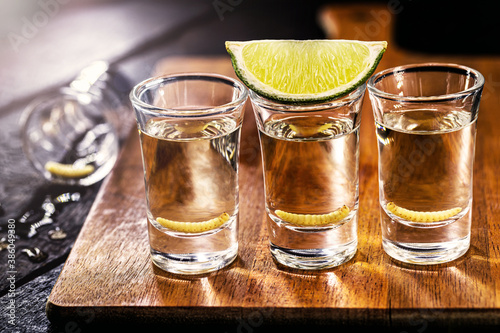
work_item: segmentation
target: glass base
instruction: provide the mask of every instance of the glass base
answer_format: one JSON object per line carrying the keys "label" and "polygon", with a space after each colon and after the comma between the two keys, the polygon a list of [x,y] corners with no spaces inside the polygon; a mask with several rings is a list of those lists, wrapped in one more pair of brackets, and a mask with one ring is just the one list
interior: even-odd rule
{"label": "glass base", "polygon": [[468,236],[461,239],[454,241],[438,243],[403,243],[390,241],[386,239],[383,240],[383,248],[388,255],[397,260],[407,263],[425,265],[445,263],[455,260],[465,254],[469,248],[470,244],[470,237]]}
{"label": "glass base", "polygon": [[218,270],[228,265],[234,261],[237,255],[238,249],[238,243],[224,251],[220,251],[216,252],[192,254],[175,254],[159,252],[151,249],[151,257],[152,261],[156,266],[165,271],[176,274],[190,275],[203,274]]}
{"label": "glass base", "polygon": [[270,250],[273,257],[280,263],[286,266],[293,268],[307,270],[318,270],[330,268],[338,266],[350,260],[355,254],[357,250],[357,242],[355,241],[341,247],[324,249],[295,249],[283,248],[270,243]]}

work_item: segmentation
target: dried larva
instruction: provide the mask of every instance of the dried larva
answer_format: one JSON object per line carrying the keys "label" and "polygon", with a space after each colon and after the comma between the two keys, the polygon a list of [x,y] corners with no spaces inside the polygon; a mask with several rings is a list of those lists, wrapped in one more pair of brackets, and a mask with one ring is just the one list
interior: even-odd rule
{"label": "dried larva", "polygon": [[286,212],[279,210],[275,211],[276,215],[285,221],[296,225],[305,226],[321,226],[341,221],[349,214],[350,210],[345,204],[344,206],[337,210],[333,212],[326,214],[297,214]]}
{"label": "dried larva", "polygon": [[427,222],[437,222],[445,220],[450,218],[460,213],[462,209],[459,207],[441,211],[427,212],[409,210],[398,206],[393,203],[394,202],[389,202],[386,207],[387,207],[388,211],[397,216],[409,221],[426,223]]}
{"label": "dried larva", "polygon": [[86,176],[94,172],[94,166],[90,165],[82,165],[81,167],[70,164],[64,164],[52,161],[50,161],[45,164],[45,169],[51,173],[51,174],[67,178],[78,178]]}
{"label": "dried larva", "polygon": [[186,222],[174,221],[159,217],[155,220],[162,226],[170,229],[176,231],[190,233],[199,233],[215,229],[221,226],[228,221],[230,217],[227,213],[224,213],[219,216],[215,218],[206,221],[198,222]]}

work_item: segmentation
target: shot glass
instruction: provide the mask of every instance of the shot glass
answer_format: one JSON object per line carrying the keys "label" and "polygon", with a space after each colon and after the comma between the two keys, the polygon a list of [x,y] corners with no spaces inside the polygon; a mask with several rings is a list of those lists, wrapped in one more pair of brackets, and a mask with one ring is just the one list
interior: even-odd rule
{"label": "shot glass", "polygon": [[238,172],[240,133],[244,112],[244,105],[248,95],[246,88],[236,80],[217,74],[187,73],[152,78],[137,84],[131,91],[130,98],[136,114],[142,151],[147,207],[148,230],[152,261],[160,268],[171,273],[184,274],[201,274],[217,270],[231,263],[237,257],[238,245],[237,235],[238,225]]}
{"label": "shot glass", "polygon": [[[20,120],[20,127],[24,153],[35,169],[48,181],[61,184],[89,186],[102,180],[113,168],[119,152],[120,142],[130,130],[124,120],[130,111],[129,103],[123,103],[129,90],[127,80],[121,75],[110,68],[106,62],[96,61],[83,69],[77,77],[68,85],[32,101],[25,109]],[[126,90],[126,94],[121,93]]]}
{"label": "shot glass", "polygon": [[357,240],[359,165],[359,130],[365,85],[362,85],[345,97],[318,104],[288,105],[268,100],[250,90],[250,95],[258,127],[263,161],[267,223],[270,245],[270,252],[277,262],[289,267],[300,269],[324,269],[340,265],[353,257],[357,249]]}
{"label": "shot glass", "polygon": [[374,114],[378,149],[380,215],[384,250],[390,256],[402,262],[417,264],[434,264],[452,261],[466,253],[470,245],[473,169],[477,118],[484,79],[478,71],[461,65],[441,63],[425,63],[408,65],[385,70],[374,75],[367,84]]}

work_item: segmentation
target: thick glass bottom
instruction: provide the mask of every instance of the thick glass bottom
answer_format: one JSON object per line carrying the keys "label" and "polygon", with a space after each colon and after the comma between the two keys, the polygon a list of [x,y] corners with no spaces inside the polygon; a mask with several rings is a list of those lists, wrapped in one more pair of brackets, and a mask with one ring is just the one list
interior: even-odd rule
{"label": "thick glass bottom", "polygon": [[283,248],[270,243],[270,250],[272,255],[279,263],[292,268],[307,270],[318,270],[330,268],[338,266],[350,260],[355,255],[357,248],[357,241],[352,242],[335,248],[319,249],[295,249]]}
{"label": "thick glass bottom", "polygon": [[182,254],[172,254],[159,252],[151,249],[151,259],[156,266],[165,271],[176,274],[192,275],[209,273],[220,269],[228,265],[234,261],[237,255],[238,249],[238,244],[234,244],[233,246],[224,251]]}
{"label": "thick glass bottom", "polygon": [[396,242],[385,239],[383,239],[383,248],[388,255],[397,260],[407,263],[425,265],[445,263],[455,260],[465,254],[469,248],[470,244],[470,237],[468,236],[457,240],[438,243],[406,243]]}

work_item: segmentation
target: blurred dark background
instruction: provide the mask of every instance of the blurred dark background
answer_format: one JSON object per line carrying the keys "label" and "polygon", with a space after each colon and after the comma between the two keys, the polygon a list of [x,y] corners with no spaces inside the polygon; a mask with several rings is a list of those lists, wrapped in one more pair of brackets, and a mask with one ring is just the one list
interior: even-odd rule
{"label": "blurred dark background", "polygon": [[498,54],[500,50],[500,45],[497,41],[500,28],[500,22],[497,12],[497,3],[493,1],[452,1],[408,0],[394,0],[386,3],[400,3],[395,17],[394,36],[394,41],[401,47],[409,50],[432,53],[475,54]]}
{"label": "blurred dark background", "polygon": [[482,1],[377,0],[365,1],[322,0],[302,1],[268,0],[145,0],[141,1],[119,0],[40,0],[36,1],[1,1],[0,8],[0,80],[3,87],[0,93],[0,108],[29,91],[35,92],[58,84],[73,77],[79,69],[96,59],[120,62],[135,81],[137,75],[161,57],[183,54],[225,54],[224,41],[275,38],[309,39],[326,37],[317,19],[318,10],[327,5],[336,4],[352,5],[357,3],[382,5],[394,14],[393,44],[409,50],[430,53],[497,54],[500,47],[495,38],[500,26],[494,2]]}
{"label": "blurred dark background", "polygon": [[15,1],[9,0],[0,2],[0,81],[3,87],[0,92],[0,108],[21,97],[57,85],[72,78],[79,70],[93,60],[107,60],[121,64],[134,81],[161,57],[184,54],[225,54],[224,41],[270,38],[312,39],[326,37],[317,19],[318,10],[327,5],[376,4],[386,7],[395,17],[392,34],[394,43],[398,46],[412,51],[449,54],[498,54],[500,46],[495,37],[500,27],[493,1],[374,0],[356,1],[334,0],[291,1],[279,0],[141,0],[57,0]]}

